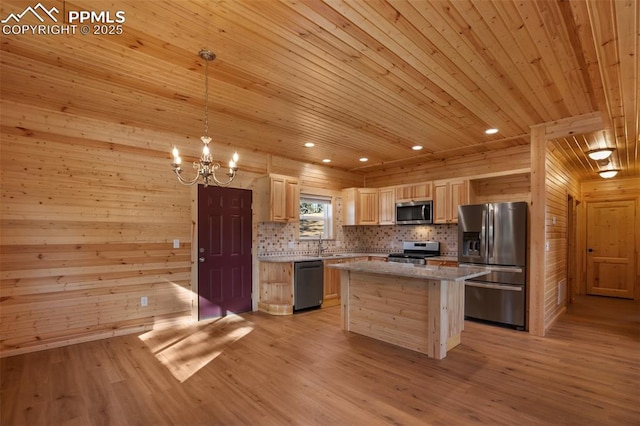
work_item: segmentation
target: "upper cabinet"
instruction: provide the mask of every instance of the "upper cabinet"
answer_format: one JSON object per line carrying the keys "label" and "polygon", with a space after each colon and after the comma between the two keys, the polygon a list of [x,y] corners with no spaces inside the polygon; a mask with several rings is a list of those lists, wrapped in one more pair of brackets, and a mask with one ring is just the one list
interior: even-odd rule
{"label": "upper cabinet", "polygon": [[396,187],[386,187],[379,189],[379,201],[380,205],[379,210],[379,225],[391,225],[395,224],[395,215],[396,191]]}
{"label": "upper cabinet", "polygon": [[454,179],[456,180],[449,180],[435,181],[433,186],[434,190],[434,212],[433,223],[440,224],[457,223],[458,219],[457,214],[458,206],[468,204],[468,180]]}
{"label": "upper cabinet", "polygon": [[299,182],[297,178],[281,175],[271,174],[257,180],[256,185],[257,212],[259,222],[295,222],[299,220]]}
{"label": "upper cabinet", "polygon": [[432,182],[421,182],[423,183],[410,184],[398,186],[395,187],[395,202],[420,201],[431,200],[433,196],[432,191]]}
{"label": "upper cabinet", "polygon": [[342,191],[343,205],[343,225],[375,225],[379,224],[379,192],[378,188],[347,188]]}

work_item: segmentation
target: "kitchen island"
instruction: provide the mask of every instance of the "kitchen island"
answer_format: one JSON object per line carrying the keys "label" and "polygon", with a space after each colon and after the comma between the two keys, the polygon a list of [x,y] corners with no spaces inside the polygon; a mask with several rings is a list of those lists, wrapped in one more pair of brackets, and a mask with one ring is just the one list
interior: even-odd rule
{"label": "kitchen island", "polygon": [[388,262],[362,261],[330,266],[341,270],[341,325],[343,329],[367,336],[426,354],[437,359],[445,359],[447,352],[461,343],[461,333],[464,327],[464,280],[488,274],[486,270],[479,268],[430,266]]}

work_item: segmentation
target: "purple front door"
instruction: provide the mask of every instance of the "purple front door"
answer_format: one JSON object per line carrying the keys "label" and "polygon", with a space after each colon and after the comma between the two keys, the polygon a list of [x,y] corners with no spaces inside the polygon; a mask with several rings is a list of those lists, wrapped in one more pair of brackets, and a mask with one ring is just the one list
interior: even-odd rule
{"label": "purple front door", "polygon": [[251,213],[252,191],[242,189],[198,186],[198,257],[199,319],[218,317],[231,313],[247,312],[252,309],[251,293],[252,287],[252,261],[251,254],[252,234]]}

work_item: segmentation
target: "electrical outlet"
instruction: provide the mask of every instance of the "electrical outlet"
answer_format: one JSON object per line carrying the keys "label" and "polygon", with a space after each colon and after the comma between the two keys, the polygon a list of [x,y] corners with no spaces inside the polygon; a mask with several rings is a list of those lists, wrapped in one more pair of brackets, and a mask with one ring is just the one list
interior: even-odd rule
{"label": "electrical outlet", "polygon": [[146,296],[142,296],[140,300],[140,306],[142,307],[146,307],[148,304],[148,297]]}
{"label": "electrical outlet", "polygon": [[294,241],[289,241],[288,243],[288,247],[289,249],[293,249],[294,247]]}
{"label": "electrical outlet", "polygon": [[179,239],[174,239],[173,242],[173,248],[180,248],[180,243]]}
{"label": "electrical outlet", "polygon": [[545,249],[547,252],[550,251],[550,244],[547,240],[547,242],[545,242]]}

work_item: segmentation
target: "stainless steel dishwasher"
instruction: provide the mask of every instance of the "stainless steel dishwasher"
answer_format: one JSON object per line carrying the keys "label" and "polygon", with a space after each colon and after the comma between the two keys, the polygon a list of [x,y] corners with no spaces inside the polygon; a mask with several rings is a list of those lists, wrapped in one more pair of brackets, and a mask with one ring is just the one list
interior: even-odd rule
{"label": "stainless steel dishwasher", "polygon": [[323,264],[322,260],[311,260],[307,261],[294,262],[294,312],[314,307],[318,307],[322,304],[323,296]]}

